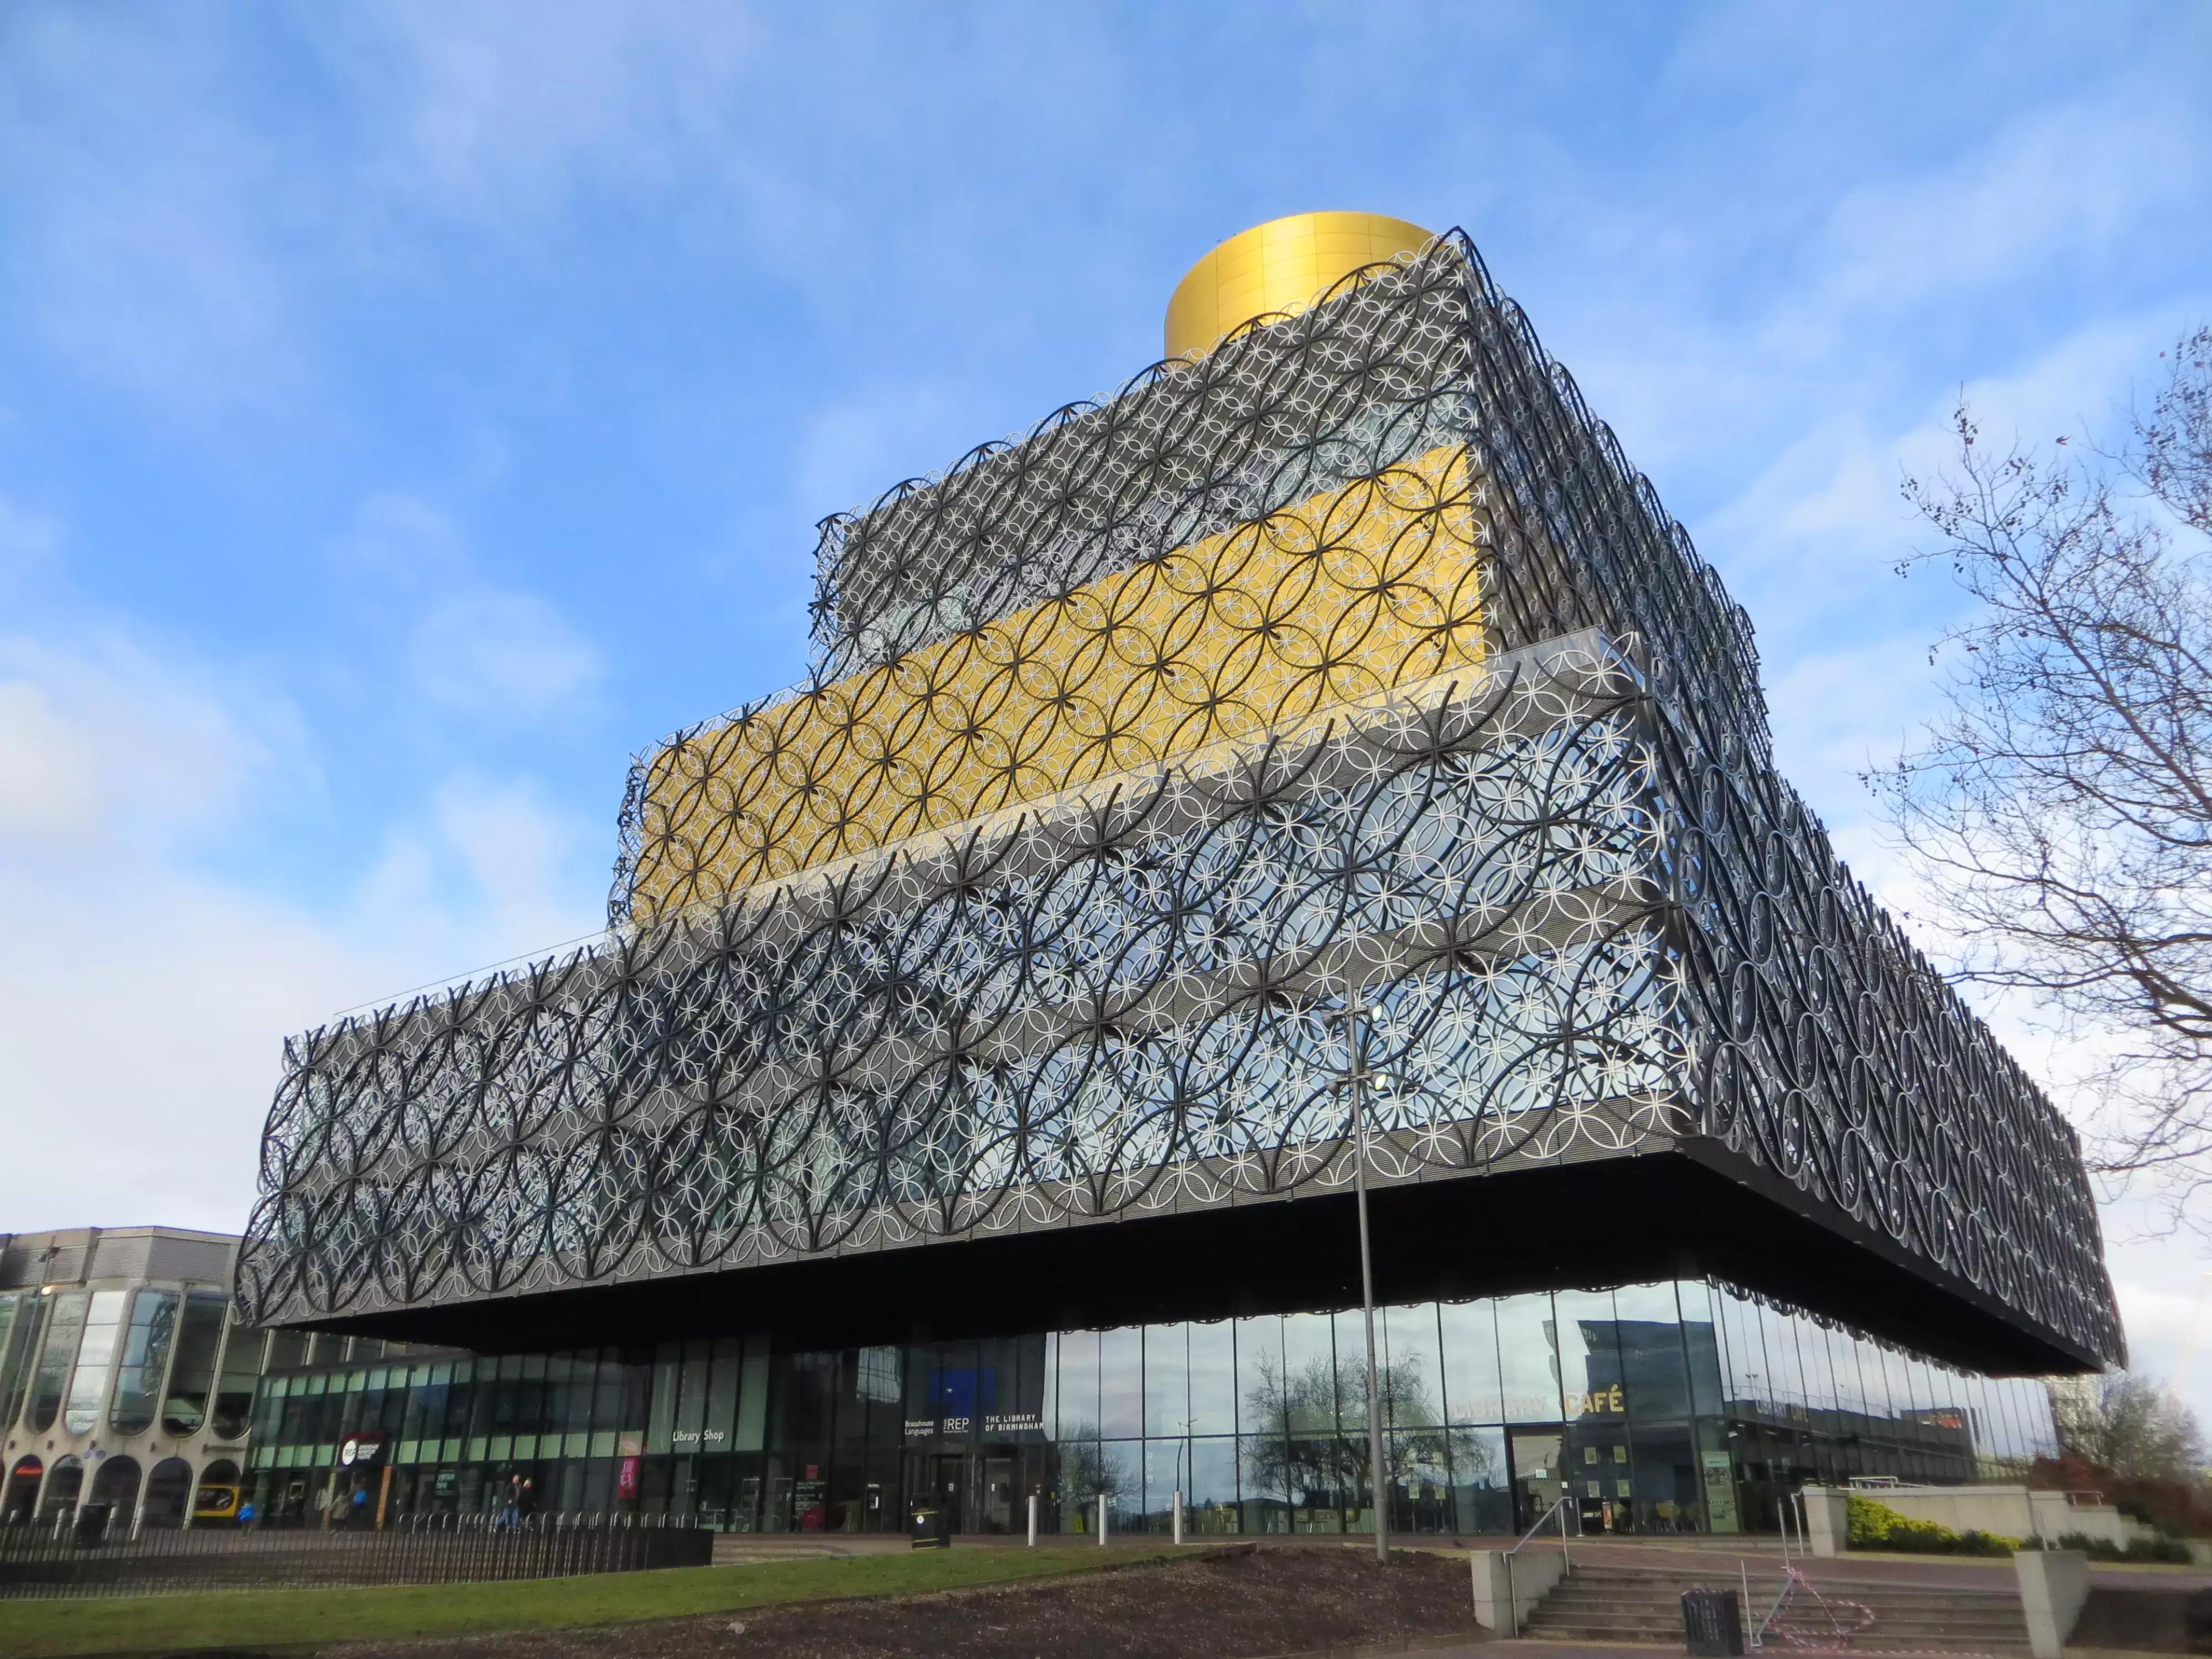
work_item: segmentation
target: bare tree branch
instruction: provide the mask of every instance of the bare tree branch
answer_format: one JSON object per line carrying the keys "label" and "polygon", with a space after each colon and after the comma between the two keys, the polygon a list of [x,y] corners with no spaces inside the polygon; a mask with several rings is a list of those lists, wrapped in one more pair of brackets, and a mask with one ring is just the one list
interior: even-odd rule
{"label": "bare tree branch", "polygon": [[2029,993],[2067,1029],[2108,1043],[2112,1057],[2095,1080],[2100,1115],[2091,1148],[2103,1170],[2154,1176],[2178,1222],[2212,1188],[2212,328],[2203,328],[2167,355],[2168,378],[2148,412],[2134,416],[2118,450],[2051,457],[1988,449],[1966,407],[1955,414],[1956,471],[1905,483],[1905,497],[1942,542],[1899,566],[1944,561],[1979,609],[1938,643],[1948,708],[1918,750],[1871,777],[1897,831],[1964,940],[1959,976]]}

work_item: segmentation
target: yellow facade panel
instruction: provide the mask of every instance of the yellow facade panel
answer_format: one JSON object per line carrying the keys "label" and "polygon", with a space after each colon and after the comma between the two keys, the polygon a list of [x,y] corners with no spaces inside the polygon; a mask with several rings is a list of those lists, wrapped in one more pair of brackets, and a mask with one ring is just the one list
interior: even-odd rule
{"label": "yellow facade panel", "polygon": [[631,913],[642,923],[695,903],[726,902],[744,889],[1204,749],[1291,734],[1358,702],[1481,661],[1485,649],[1478,578],[1483,520],[1466,452],[1449,447],[1096,581],[1067,594],[676,742],[652,759],[647,775]]}

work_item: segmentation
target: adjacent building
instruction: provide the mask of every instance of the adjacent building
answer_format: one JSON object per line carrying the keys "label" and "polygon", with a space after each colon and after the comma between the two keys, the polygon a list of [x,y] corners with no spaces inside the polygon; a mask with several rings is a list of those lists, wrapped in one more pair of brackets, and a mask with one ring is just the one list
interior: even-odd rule
{"label": "adjacent building", "polygon": [[[1170,303],[1165,360],[1123,387],[823,526],[807,679],[647,749],[627,786],[609,933],[591,946],[328,1025],[289,1042],[235,1288],[258,1324],[444,1348],[397,1361],[275,1367],[257,1405],[251,1489],[281,1510],[374,1492],[374,1513],[487,1505],[523,1478],[549,1506],[691,1511],[732,1528],[889,1528],[927,1498],[977,1531],[1016,1526],[1033,1494],[1054,1528],[1159,1521],[1180,1492],[1202,1528],[1325,1530],[1504,1531],[1571,1497],[1589,1526],[1696,1532],[1769,1525],[1788,1486],[1863,1471],[1963,1480],[2051,1449],[2044,1377],[2119,1361],[2124,1348],[2076,1140],[2049,1102],[1839,862],[1818,821],[1775,769],[1750,624],[1464,239],[1368,215],[1312,214],[1255,228],[1201,259]],[[1389,1467],[1370,1468],[1352,1192],[1364,1178],[1373,1211]]]}

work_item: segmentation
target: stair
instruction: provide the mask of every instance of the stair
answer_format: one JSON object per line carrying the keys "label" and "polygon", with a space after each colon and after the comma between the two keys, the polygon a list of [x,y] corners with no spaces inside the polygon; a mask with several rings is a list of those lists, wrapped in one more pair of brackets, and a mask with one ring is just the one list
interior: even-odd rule
{"label": "stair", "polygon": [[[1932,1653],[2017,1656],[2029,1653],[2028,1634],[2018,1596],[2015,1593],[1863,1582],[1837,1583],[1818,1579],[1814,1586],[1836,1612],[1832,1619],[1802,1587],[1765,1643],[1768,1652],[1846,1651],[1872,1654]],[[1684,1638],[1680,1596],[1691,1588],[1741,1590],[1742,1580],[1732,1573],[1578,1564],[1530,1616],[1522,1634],[1539,1640],[1680,1645]],[[1750,1577],[1751,1605],[1744,1610],[1748,1638],[1784,1585],[1771,1565],[1761,1565]],[[1872,1625],[1854,1631],[1861,1607],[1873,1614]]]}

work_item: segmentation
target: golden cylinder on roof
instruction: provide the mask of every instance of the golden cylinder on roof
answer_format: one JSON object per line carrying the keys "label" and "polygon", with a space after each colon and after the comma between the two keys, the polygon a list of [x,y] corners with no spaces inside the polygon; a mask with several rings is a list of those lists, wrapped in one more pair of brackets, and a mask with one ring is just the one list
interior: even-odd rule
{"label": "golden cylinder on roof", "polygon": [[1204,356],[1233,329],[1260,316],[1302,311],[1339,280],[1362,267],[1418,250],[1433,239],[1431,232],[1401,219],[1360,212],[1324,211],[1285,216],[1252,228],[1220,243],[1195,264],[1176,289],[1167,309],[1164,332],[1165,356],[1170,358]]}

